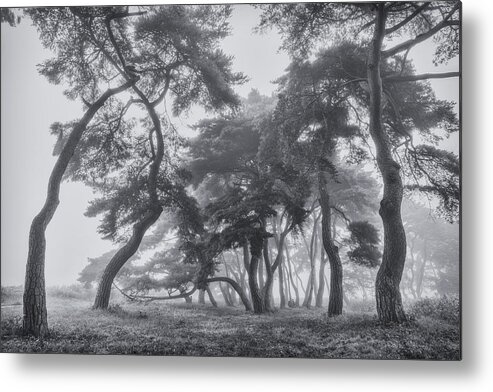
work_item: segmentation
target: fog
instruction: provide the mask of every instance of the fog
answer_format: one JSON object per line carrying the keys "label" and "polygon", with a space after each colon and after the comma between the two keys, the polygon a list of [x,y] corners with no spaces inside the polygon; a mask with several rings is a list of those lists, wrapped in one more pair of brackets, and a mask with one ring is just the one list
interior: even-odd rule
{"label": "fog", "polygon": [[[36,31],[25,18],[16,28],[2,23],[2,52],[2,118],[1,149],[2,221],[1,280],[3,286],[23,284],[27,249],[27,242],[30,223],[44,201],[47,180],[55,159],[52,154],[55,138],[49,134],[49,125],[56,121],[68,121],[80,116],[82,112],[79,103],[70,101],[63,95],[63,86],[50,85],[38,72],[35,66],[51,56],[41,45]],[[60,206],[47,230],[46,279],[48,286],[74,284],[89,258],[95,258],[116,247],[110,241],[101,239],[97,232],[98,219],[82,216],[93,195],[92,190],[82,184],[64,182],[61,189]],[[278,50],[281,40],[276,31],[272,30],[264,34],[256,34],[251,30],[257,25],[260,11],[246,5],[235,5],[231,22],[232,34],[224,40],[222,47],[225,52],[234,56],[234,69],[245,73],[249,78],[248,82],[235,88],[239,94],[246,97],[252,88],[258,89],[261,94],[270,96],[277,87],[271,82],[281,76],[289,63],[287,54]],[[414,62],[419,73],[455,70],[458,66],[458,59],[436,68],[430,61],[434,48],[430,41],[409,52],[409,56]],[[439,98],[458,102],[458,83],[455,79],[431,80],[434,91]],[[192,133],[189,127],[206,115],[201,108],[196,107],[187,115],[172,120],[184,135]],[[442,147],[458,153],[458,134],[442,142]]]}

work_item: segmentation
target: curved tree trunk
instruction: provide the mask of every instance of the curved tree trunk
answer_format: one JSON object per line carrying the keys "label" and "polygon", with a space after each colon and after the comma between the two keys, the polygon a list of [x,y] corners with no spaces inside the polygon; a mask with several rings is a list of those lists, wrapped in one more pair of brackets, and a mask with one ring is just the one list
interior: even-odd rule
{"label": "curved tree trunk", "polygon": [[224,282],[229,284],[236,292],[240,298],[247,311],[251,311],[252,310],[252,306],[249,300],[244,291],[241,287],[237,282],[230,278],[224,277],[215,277],[206,279],[207,284],[208,283],[217,282]]}
{"label": "curved tree trunk", "polygon": [[375,5],[376,13],[374,33],[367,64],[367,72],[370,97],[370,134],[375,145],[377,162],[383,180],[384,190],[379,212],[382,219],[384,230],[384,247],[381,265],[377,275],[375,288],[376,292],[376,303],[379,320],[383,322],[402,322],[406,320],[399,287],[404,267],[406,254],[406,238],[401,216],[401,207],[403,192],[403,187],[399,165],[392,157],[390,140],[384,129],[382,119],[382,83],[380,71],[381,67],[381,56],[382,44],[385,33],[386,16],[385,3],[379,3]]}
{"label": "curved tree trunk", "polygon": [[325,266],[327,262],[327,258],[323,258],[320,263],[319,272],[319,284],[317,293],[316,298],[316,307],[322,307],[323,305],[323,297],[325,289]]}
{"label": "curved tree trunk", "polygon": [[268,253],[268,244],[266,240],[264,243],[263,250],[266,267],[267,275],[263,291],[264,304],[266,311],[273,311],[272,300],[272,294],[274,279],[274,275],[275,271],[279,268],[282,263],[283,259],[283,250],[284,244],[286,237],[290,230],[288,223],[284,229],[276,240],[277,244],[277,253],[276,258],[273,264],[271,265]]}
{"label": "curved tree trunk", "polygon": [[[94,309],[107,309],[111,292],[111,286],[116,275],[123,266],[135,253],[140,245],[143,237],[150,226],[155,223],[163,210],[160,204],[157,192],[157,181],[160,168],[164,155],[164,140],[160,121],[155,109],[155,104],[151,104],[148,99],[141,90],[134,85],[133,89],[144,104],[153,124],[153,129],[150,133],[149,138],[152,144],[152,135],[154,134],[156,138],[155,155],[150,167],[147,182],[147,188],[149,199],[149,207],[148,211],[141,221],[134,224],[132,237],[129,240],[113,257],[105,269],[99,285],[94,305]],[[168,78],[161,98],[163,100],[169,87],[170,79]]]}
{"label": "curved tree trunk", "polygon": [[157,207],[149,212],[145,218],[140,222],[136,223],[133,228],[133,234],[129,240],[112,258],[106,267],[101,278],[98,288],[93,308],[98,309],[107,309],[109,302],[111,291],[111,287],[117,274],[126,262],[134,255],[141,243],[142,239],[149,227],[156,222],[162,211],[162,207]]}
{"label": "curved tree trunk", "polygon": [[330,286],[328,312],[328,317],[342,314],[343,306],[343,285],[342,287],[343,276],[342,265],[339,254],[338,247],[334,244],[331,231],[331,219],[330,198],[327,189],[327,181],[324,173],[319,171],[319,192],[320,196],[319,201],[322,213],[322,240],[324,248],[328,256],[330,268]]}
{"label": "curved tree trunk", "polygon": [[29,247],[27,260],[23,301],[23,330],[24,334],[42,337],[46,335],[48,330],[44,271],[46,246],[45,232],[59,204],[60,185],[64,174],[80,140],[89,123],[97,112],[109,98],[123,91],[134,83],[130,81],[114,89],[109,89],[95,102],[89,107],[82,118],[74,127],[60,153],[49,178],[47,193],[45,203],[39,213],[33,220],[29,235]]}
{"label": "curved tree trunk", "polygon": [[225,306],[233,307],[232,299],[231,298],[228,291],[227,290],[227,286],[226,288],[220,283],[219,282],[219,287],[225,303],[227,305]]}
{"label": "curved tree trunk", "polygon": [[307,285],[307,287],[305,293],[305,297],[302,306],[307,308],[310,309],[313,296],[313,274],[311,270],[310,272],[309,279]]}
{"label": "curved tree trunk", "polygon": [[216,307],[218,306],[216,301],[209,286],[207,286],[206,291],[208,295],[210,301],[213,306]]}

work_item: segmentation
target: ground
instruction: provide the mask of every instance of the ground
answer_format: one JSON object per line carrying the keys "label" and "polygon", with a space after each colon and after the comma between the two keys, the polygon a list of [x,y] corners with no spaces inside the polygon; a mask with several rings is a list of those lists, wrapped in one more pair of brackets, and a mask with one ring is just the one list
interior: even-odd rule
{"label": "ground", "polygon": [[324,309],[284,309],[268,315],[254,315],[239,308],[223,307],[215,308],[209,305],[162,302],[155,302],[146,305],[121,301],[108,311],[92,311],[90,298],[53,292],[48,298],[50,336],[43,341],[37,339],[20,337],[19,332],[21,323],[22,307],[17,296],[2,296],[2,311],[1,352],[16,352],[159,355],[200,356],[240,356],[263,357],[399,359],[427,359],[460,360],[460,332],[458,317],[449,317],[448,307],[425,302],[411,314],[411,321],[404,325],[381,326],[372,312],[348,312],[341,317],[327,319]]}

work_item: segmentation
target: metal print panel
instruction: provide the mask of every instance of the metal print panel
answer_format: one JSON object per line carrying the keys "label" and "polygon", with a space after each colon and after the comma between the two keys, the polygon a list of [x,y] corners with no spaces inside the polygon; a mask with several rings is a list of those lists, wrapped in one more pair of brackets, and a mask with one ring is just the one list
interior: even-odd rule
{"label": "metal print panel", "polygon": [[1,346],[2,352],[321,358],[460,360],[460,112],[461,2],[420,2],[251,4],[1,8],[2,179]]}

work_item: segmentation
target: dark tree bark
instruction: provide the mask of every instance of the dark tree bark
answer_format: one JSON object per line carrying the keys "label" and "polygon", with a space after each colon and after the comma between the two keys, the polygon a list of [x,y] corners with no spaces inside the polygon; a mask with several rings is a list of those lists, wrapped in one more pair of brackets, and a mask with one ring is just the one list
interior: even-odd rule
{"label": "dark tree bark", "polygon": [[193,297],[191,295],[187,295],[186,289],[185,287],[181,287],[179,290],[181,295],[184,295],[185,302],[188,303],[192,303],[193,301]]}
{"label": "dark tree bark", "polygon": [[198,302],[200,304],[205,304],[205,290],[201,289],[200,291],[199,289]]}
{"label": "dark tree bark", "polygon": [[376,10],[374,33],[370,48],[367,66],[367,73],[370,97],[370,134],[375,145],[376,151],[377,164],[382,176],[384,187],[384,192],[379,211],[384,226],[384,247],[381,265],[376,278],[376,303],[379,320],[385,323],[390,322],[402,322],[407,319],[403,307],[399,285],[402,277],[406,255],[406,238],[401,216],[401,207],[403,192],[403,187],[399,165],[392,157],[390,140],[385,132],[382,119],[382,81],[380,72],[381,66],[381,60],[382,44],[385,33],[386,11],[384,3],[379,3],[374,5]]}
{"label": "dark tree bark", "polygon": [[[264,274],[264,267],[266,270],[268,269],[267,264],[269,263],[268,254],[264,252],[263,253],[263,258],[264,262],[263,264],[260,260],[258,267],[258,283],[260,291],[264,290],[265,285]],[[270,273],[268,272],[270,271],[266,271],[267,276]],[[268,240],[264,240],[265,242]]]}
{"label": "dark tree bark", "polygon": [[288,269],[288,277],[295,293],[295,306],[299,308],[300,302],[300,297],[298,287],[293,277],[292,270],[291,261],[289,256],[289,252],[287,246],[288,245],[284,245],[284,250],[286,254],[286,258]]}
{"label": "dark tree bark", "polygon": [[245,292],[248,296],[246,278],[247,270],[244,266],[242,269],[242,264],[239,257],[236,249],[232,250],[234,251],[236,262],[238,276],[236,280],[238,281],[241,287]]}
{"label": "dark tree bark", "polygon": [[258,266],[260,259],[262,255],[262,251],[263,239],[254,237],[250,241],[250,245],[251,259],[249,263],[249,272],[248,277],[250,290],[254,312],[258,314],[265,312],[264,302],[259,288],[257,280],[258,272]]}
{"label": "dark tree bark", "polygon": [[224,282],[229,284],[236,292],[240,298],[247,311],[251,311],[252,310],[252,306],[247,296],[244,291],[238,283],[232,279],[225,277],[212,277],[214,278],[209,278],[205,281],[209,283],[214,282]]}
{"label": "dark tree bark", "polygon": [[265,267],[266,275],[266,279],[264,283],[263,287],[261,287],[262,299],[263,297],[265,311],[270,312],[274,311],[272,303],[272,288],[274,277],[274,271],[270,261],[268,246],[268,241],[266,238],[263,243],[263,255]]}
{"label": "dark tree bark", "polygon": [[[153,133],[156,138],[155,154],[149,170],[149,175],[147,181],[147,188],[149,200],[149,204],[148,211],[142,219],[133,225],[133,234],[129,240],[113,257],[105,269],[101,280],[98,289],[94,304],[94,309],[107,309],[111,293],[111,286],[116,275],[123,266],[136,252],[146,232],[156,221],[159,217],[163,209],[160,203],[157,192],[157,179],[162,161],[164,157],[164,140],[162,130],[161,123],[155,109],[156,103],[151,103],[142,91],[133,84],[133,89],[145,106],[153,125]],[[161,100],[164,98],[169,87],[170,79],[168,76]]]}
{"label": "dark tree bark", "polygon": [[23,301],[23,330],[24,334],[42,337],[46,335],[48,331],[44,270],[45,262],[46,243],[45,232],[47,227],[54,215],[59,203],[60,185],[64,174],[80,140],[89,123],[97,112],[109,98],[123,91],[132,85],[133,81],[129,81],[115,89],[109,89],[95,102],[89,107],[82,118],[74,127],[60,153],[49,178],[47,193],[45,203],[32,222],[29,235],[29,247],[27,260]]}
{"label": "dark tree bark", "polygon": [[[343,288],[342,284],[343,278],[342,264],[340,259],[338,247],[334,243],[332,236],[330,199],[327,189],[327,181],[324,173],[319,171],[319,202],[321,207],[322,217],[322,240],[324,248],[329,260],[330,270],[330,286],[328,312],[329,317],[342,314],[343,306]],[[322,271],[321,275],[321,279],[325,279]]]}
{"label": "dark tree bark", "polygon": [[275,233],[276,237],[277,253],[275,261],[272,266],[269,257],[268,246],[268,242],[265,240],[263,250],[266,268],[267,276],[264,287],[263,292],[264,304],[266,311],[273,311],[272,300],[272,293],[274,278],[275,271],[279,268],[282,263],[283,259],[283,251],[284,244],[286,237],[290,231],[288,223],[286,223],[286,226],[279,236]]}
{"label": "dark tree bark", "polygon": [[162,211],[162,207],[156,207],[156,208],[148,212],[147,216],[141,221],[135,224],[133,228],[133,234],[129,240],[112,258],[106,267],[101,278],[98,288],[93,308],[97,309],[107,309],[109,302],[113,281],[117,274],[123,266],[135,253],[138,249],[143,237],[150,226],[156,222]]}

